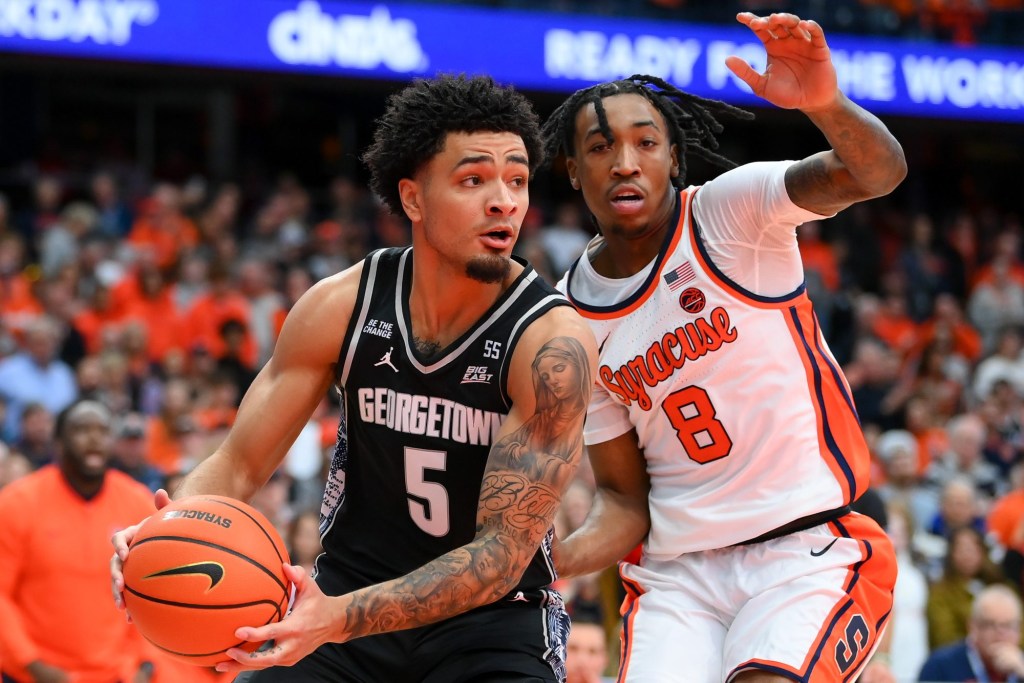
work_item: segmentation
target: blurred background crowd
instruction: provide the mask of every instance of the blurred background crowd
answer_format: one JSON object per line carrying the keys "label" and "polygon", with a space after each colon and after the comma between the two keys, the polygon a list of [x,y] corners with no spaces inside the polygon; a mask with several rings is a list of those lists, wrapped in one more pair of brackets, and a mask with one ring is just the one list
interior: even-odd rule
{"label": "blurred background crowd", "polygon": [[[230,429],[240,398],[269,357],[288,310],[312,284],[355,263],[373,249],[410,243],[405,217],[391,215],[369,194],[358,154],[387,93],[400,86],[173,71],[155,75],[125,66],[87,72],[78,64],[13,62],[0,75],[0,213],[0,489],[56,459],[55,416],[78,397],[96,398],[117,415],[112,465],[154,490],[167,487],[211,453]],[[1020,125],[885,118],[907,150],[911,176],[893,196],[856,206],[836,219],[799,227],[807,283],[826,337],[847,375],[874,458],[871,498],[899,550],[900,570],[889,655],[898,680],[914,680],[929,651],[965,638],[973,597],[982,586],[1002,582],[1020,593],[1024,576],[1024,198],[1019,155],[1024,139]],[[866,32],[963,44],[1010,43],[1024,35],[1024,2],[1009,0],[891,0],[709,3],[677,0],[530,3],[524,0],[479,0],[480,5],[667,16],[710,22],[730,22],[736,10],[795,10],[835,31]],[[283,532],[295,563],[310,567],[319,549],[317,515],[338,424],[339,399],[331,393],[299,436],[279,471],[253,502]],[[594,234],[583,206],[558,171],[540,173],[531,186],[533,201],[516,249],[554,283]],[[737,162],[801,157],[825,146],[799,114],[758,110],[756,122],[729,127],[723,152]],[[561,584],[580,632],[594,636],[590,651],[596,668],[614,667],[620,588],[613,571]],[[564,500],[557,531],[563,538],[585,518],[594,491],[585,466]],[[543,116],[560,98],[539,92],[533,96]],[[698,184],[716,172],[694,161],[690,181]],[[232,126],[222,127],[213,111],[227,103]],[[224,158],[223,131],[231,130],[230,158]]]}

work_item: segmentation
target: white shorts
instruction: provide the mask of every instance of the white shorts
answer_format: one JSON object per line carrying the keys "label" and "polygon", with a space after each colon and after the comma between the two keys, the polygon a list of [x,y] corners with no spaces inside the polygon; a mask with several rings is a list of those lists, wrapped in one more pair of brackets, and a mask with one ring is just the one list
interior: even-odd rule
{"label": "white shorts", "polygon": [[623,563],[619,568],[628,595],[623,604],[622,654],[618,680],[622,683],[723,683],[742,671],[756,669],[806,683],[853,681],[877,645],[891,611],[896,574],[895,554],[887,536],[871,518],[853,512],[827,524],[760,543],[684,555],[664,562],[643,558],[640,565]]}

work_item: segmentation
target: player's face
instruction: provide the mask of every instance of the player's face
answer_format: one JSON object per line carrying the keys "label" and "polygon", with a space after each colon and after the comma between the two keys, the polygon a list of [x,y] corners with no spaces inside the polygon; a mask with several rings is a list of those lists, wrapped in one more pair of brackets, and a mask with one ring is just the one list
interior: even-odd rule
{"label": "player's face", "polygon": [[95,481],[102,478],[108,466],[112,444],[112,436],[109,416],[100,408],[84,403],[68,416],[61,435],[63,466],[70,475],[85,481]]}
{"label": "player's face", "polygon": [[411,181],[403,180],[400,186],[406,210],[413,222],[422,224],[424,240],[441,258],[472,278],[485,282],[499,282],[507,276],[511,265],[509,259],[529,204],[528,189],[529,168],[527,150],[519,135],[507,132],[448,133],[444,147]]}
{"label": "player's face", "polygon": [[572,185],[582,190],[587,206],[596,218],[604,235],[633,239],[644,236],[663,227],[673,213],[675,200],[670,178],[678,175],[677,151],[671,140],[665,118],[643,95],[623,94],[604,98],[602,102],[614,143],[607,140],[601,131],[595,106],[589,103],[577,113],[575,124],[574,155],[566,161]]}
{"label": "player's face", "polygon": [[548,356],[541,359],[537,366],[538,372],[542,380],[552,393],[559,399],[566,399],[578,384],[578,377],[575,366],[556,356]]}

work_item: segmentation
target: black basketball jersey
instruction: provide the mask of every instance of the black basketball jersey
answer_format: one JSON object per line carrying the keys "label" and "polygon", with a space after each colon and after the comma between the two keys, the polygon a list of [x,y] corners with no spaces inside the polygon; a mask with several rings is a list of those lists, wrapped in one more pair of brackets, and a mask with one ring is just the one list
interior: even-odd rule
{"label": "black basketball jersey", "polygon": [[[569,303],[524,261],[525,271],[470,329],[429,361],[414,351],[408,305],[412,282],[412,248],[380,250],[366,257],[352,318],[339,355],[339,383],[343,397],[342,419],[322,509],[321,524],[325,554],[317,563],[319,582],[347,587],[367,585],[401,576],[474,539],[483,470],[498,431],[511,407],[505,384],[515,344],[529,324],[552,308]],[[550,532],[515,590],[531,591],[550,584],[555,577],[550,559]],[[329,579],[336,573],[345,578],[337,585]]]}

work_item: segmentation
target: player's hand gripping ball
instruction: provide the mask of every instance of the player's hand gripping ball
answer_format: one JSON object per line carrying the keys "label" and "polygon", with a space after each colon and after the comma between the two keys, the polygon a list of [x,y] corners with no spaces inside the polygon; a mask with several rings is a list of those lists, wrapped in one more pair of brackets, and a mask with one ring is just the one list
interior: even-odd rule
{"label": "player's hand gripping ball", "polygon": [[253,651],[261,644],[241,641],[233,634],[241,626],[261,626],[281,620],[286,614],[292,587],[281,566],[290,559],[280,535],[261,513],[239,500],[213,495],[199,495],[178,500],[154,514],[139,530],[132,543],[123,568],[125,606],[134,624],[149,641],[172,656],[203,667],[228,659],[223,653],[233,646]]}

